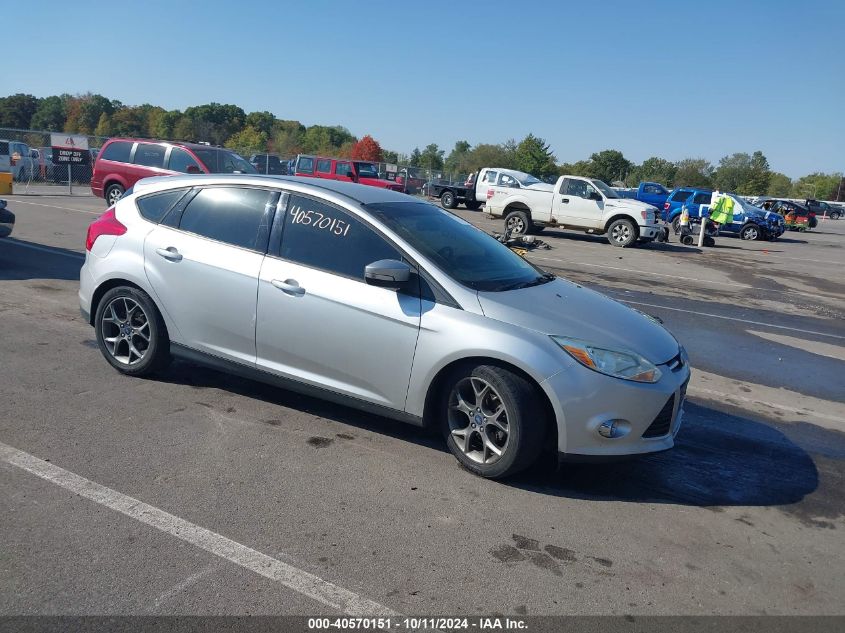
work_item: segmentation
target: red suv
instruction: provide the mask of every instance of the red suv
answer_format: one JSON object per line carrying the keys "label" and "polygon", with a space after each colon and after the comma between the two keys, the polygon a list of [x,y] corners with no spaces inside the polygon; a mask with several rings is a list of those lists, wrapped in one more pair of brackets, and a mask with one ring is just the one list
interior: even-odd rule
{"label": "red suv", "polygon": [[91,189],[93,194],[106,199],[110,207],[131,187],[139,180],[147,177],[172,175],[182,173],[194,174],[207,173],[257,173],[256,169],[238,154],[226,149],[200,144],[138,139],[116,138],[106,142],[97,156],[91,180]]}
{"label": "red suv", "polygon": [[347,159],[336,159],[324,157],[307,155],[298,155],[295,161],[292,174],[298,176],[304,176],[352,182],[403,192],[403,185],[379,177],[377,164],[372,162]]}

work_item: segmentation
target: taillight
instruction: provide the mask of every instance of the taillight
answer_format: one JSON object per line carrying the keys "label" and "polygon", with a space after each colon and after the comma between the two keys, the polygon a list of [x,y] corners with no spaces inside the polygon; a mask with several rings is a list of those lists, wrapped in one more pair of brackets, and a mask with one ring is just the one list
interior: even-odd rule
{"label": "taillight", "polygon": [[86,250],[90,251],[98,237],[105,235],[110,235],[119,236],[126,233],[127,227],[118,221],[115,216],[115,211],[113,207],[104,212],[99,218],[89,225],[86,240]]}
{"label": "taillight", "polygon": [[664,203],[663,209],[667,211],[669,210],[670,206],[669,202],[668,201]]}

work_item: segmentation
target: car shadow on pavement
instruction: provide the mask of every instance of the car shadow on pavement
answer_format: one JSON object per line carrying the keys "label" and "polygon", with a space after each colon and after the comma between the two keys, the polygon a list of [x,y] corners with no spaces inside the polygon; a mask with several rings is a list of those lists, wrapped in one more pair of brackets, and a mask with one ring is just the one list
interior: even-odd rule
{"label": "car shadow on pavement", "polygon": [[48,246],[12,238],[5,238],[0,241],[0,281],[37,279],[68,280],[78,281],[80,269],[84,261],[84,255],[72,250]]}
{"label": "car shadow on pavement", "polygon": [[[587,500],[663,503],[703,507],[746,506],[780,506],[799,503],[817,490],[821,482],[814,457],[774,426],[720,411],[687,401],[684,423],[671,450],[604,464],[563,463],[556,470],[547,463],[512,480],[511,485],[542,494]],[[839,443],[845,457],[843,437],[833,438]]]}

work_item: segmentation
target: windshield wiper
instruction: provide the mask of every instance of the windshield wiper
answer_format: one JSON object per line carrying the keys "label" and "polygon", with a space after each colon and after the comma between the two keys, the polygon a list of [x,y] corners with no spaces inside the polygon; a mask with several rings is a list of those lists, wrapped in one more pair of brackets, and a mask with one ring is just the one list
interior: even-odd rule
{"label": "windshield wiper", "polygon": [[504,285],[497,288],[496,291],[504,291],[520,289],[541,285],[553,281],[557,277],[553,274],[547,272],[529,281],[522,281]]}

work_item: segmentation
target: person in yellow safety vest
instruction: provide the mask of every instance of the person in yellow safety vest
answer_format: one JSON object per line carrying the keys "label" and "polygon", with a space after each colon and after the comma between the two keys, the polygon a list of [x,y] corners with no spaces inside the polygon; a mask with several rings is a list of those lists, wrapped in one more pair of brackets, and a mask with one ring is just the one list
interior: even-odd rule
{"label": "person in yellow safety vest", "polygon": [[710,220],[720,225],[730,224],[732,222],[735,204],[734,199],[726,194],[720,194],[717,190],[713,195],[711,199]]}

